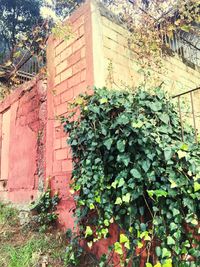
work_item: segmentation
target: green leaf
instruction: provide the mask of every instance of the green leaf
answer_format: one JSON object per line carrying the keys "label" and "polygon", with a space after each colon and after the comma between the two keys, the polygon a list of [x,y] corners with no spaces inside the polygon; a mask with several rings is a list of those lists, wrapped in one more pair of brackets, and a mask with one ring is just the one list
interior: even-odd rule
{"label": "green leaf", "polygon": [[167,258],[171,257],[171,253],[167,248],[163,248],[162,251],[162,258]]}
{"label": "green leaf", "polygon": [[191,220],[191,224],[196,225],[194,226],[198,225],[198,220],[194,218],[194,219]]}
{"label": "green leaf", "polygon": [[138,241],[137,244],[137,246],[139,249],[143,247],[144,245],[142,242]]}
{"label": "green leaf", "polygon": [[163,190],[147,190],[147,192],[151,198],[155,195],[157,198],[161,197],[165,197],[169,194],[165,191]]}
{"label": "green leaf", "polygon": [[124,196],[122,196],[122,200],[127,203],[131,202],[130,201],[131,194],[129,193],[128,193]]}
{"label": "green leaf", "polygon": [[122,199],[119,197],[118,196],[115,202],[116,205],[121,205],[122,203]]}
{"label": "green leaf", "polygon": [[101,199],[100,196],[96,196],[95,199],[95,200],[97,203],[101,203]]}
{"label": "green leaf", "polygon": [[99,100],[100,104],[108,103],[108,99],[106,98],[102,98]]}
{"label": "green leaf", "polygon": [[166,161],[169,161],[171,158],[173,154],[173,152],[171,148],[169,147],[167,147],[164,151],[164,156]]}
{"label": "green leaf", "polygon": [[106,140],[102,143],[105,145],[108,150],[110,150],[111,147],[113,142],[112,138],[110,138]]}
{"label": "green leaf", "polygon": [[181,150],[188,151],[188,147],[189,148],[188,144],[183,143],[180,148]]}
{"label": "green leaf", "polygon": [[150,263],[146,263],[145,266],[146,267],[152,267],[154,266]]}
{"label": "green leaf", "polygon": [[154,267],[162,267],[161,263],[159,262],[157,262],[155,266],[154,264]]}
{"label": "green leaf", "polygon": [[130,174],[131,172],[131,175],[135,178],[139,178],[137,179],[141,178],[141,176],[140,172],[136,169],[131,169]]}
{"label": "green leaf", "polygon": [[117,254],[122,255],[123,255],[122,245],[118,242],[115,242],[114,245],[114,250]]}
{"label": "green leaf", "polygon": [[90,226],[87,226],[86,229],[85,233],[85,237],[90,236],[94,233],[93,232]]}
{"label": "green leaf", "polygon": [[123,186],[125,182],[123,178],[120,178],[119,182],[118,183],[118,188]]}
{"label": "green leaf", "polygon": [[116,189],[118,182],[116,179],[111,185],[112,187]]}
{"label": "green leaf", "polygon": [[150,106],[153,111],[156,112],[162,109],[162,104],[161,103],[157,101],[158,102],[151,103],[151,105]]}
{"label": "green leaf", "polygon": [[144,122],[140,121],[136,121],[138,122],[132,122],[131,125],[133,128],[141,128],[144,124]]}
{"label": "green leaf", "polygon": [[178,158],[181,159],[187,156],[187,152],[180,150],[176,153],[178,154]]}
{"label": "green leaf", "polygon": [[171,186],[171,188],[175,188],[179,186],[177,184],[174,180],[170,179],[169,180],[171,184],[170,188]]}
{"label": "green leaf", "polygon": [[93,244],[93,242],[91,241],[89,242],[87,242],[88,247],[91,248]]}
{"label": "green leaf", "polygon": [[130,240],[128,238],[126,235],[122,234],[120,234],[120,243],[124,243]]}
{"label": "green leaf", "polygon": [[156,255],[159,257],[160,257],[162,252],[160,247],[158,245],[155,250],[156,251]]}
{"label": "green leaf", "polygon": [[175,216],[181,213],[180,212],[178,209],[173,208],[172,213],[173,211],[173,216]]}
{"label": "green leaf", "polygon": [[95,207],[93,203],[90,203],[90,210],[95,209]]}
{"label": "green leaf", "polygon": [[170,236],[168,236],[167,239],[167,244],[170,245],[174,245],[175,244],[175,240]]}
{"label": "green leaf", "polygon": [[160,120],[164,122],[166,124],[168,124],[170,119],[168,114],[164,113],[160,115]]}
{"label": "green leaf", "polygon": [[166,259],[163,264],[162,267],[173,267],[172,263],[172,259]]}
{"label": "green leaf", "polygon": [[110,224],[108,220],[106,218],[104,221],[104,225],[108,227]]}
{"label": "green leaf", "polygon": [[123,162],[126,167],[127,167],[130,162],[130,156],[128,154],[124,154],[122,155],[118,155],[117,160],[119,162]]}
{"label": "green leaf", "polygon": [[120,152],[124,152],[125,150],[125,146],[126,142],[123,140],[118,140],[117,144],[117,148],[119,151]]}
{"label": "green leaf", "polygon": [[170,230],[172,231],[177,229],[178,228],[177,224],[176,224],[173,222],[171,222],[170,225]]}
{"label": "green leaf", "polygon": [[148,171],[151,165],[149,161],[147,161],[147,160],[143,162],[142,165],[143,170],[146,172]]}
{"label": "green leaf", "polygon": [[194,191],[196,192],[200,190],[200,184],[198,182],[194,182]]}

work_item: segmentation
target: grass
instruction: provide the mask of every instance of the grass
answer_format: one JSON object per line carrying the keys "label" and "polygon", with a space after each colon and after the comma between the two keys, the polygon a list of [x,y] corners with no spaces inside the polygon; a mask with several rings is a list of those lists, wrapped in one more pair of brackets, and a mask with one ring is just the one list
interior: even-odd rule
{"label": "grass", "polygon": [[0,203],[0,224],[1,226],[5,224],[12,225],[10,226],[15,225],[18,223],[18,215],[17,217],[18,213],[17,210],[11,207],[8,207],[7,205]]}
{"label": "grass", "polygon": [[[68,267],[70,266],[65,264],[65,254],[67,243],[66,234],[55,229],[52,229],[47,232],[43,232],[39,231],[31,226],[20,226],[17,210],[4,204],[0,203],[0,267],[39,267],[43,266],[48,267]],[[97,266],[94,260],[87,253],[81,258],[81,262],[78,267],[92,267]]]}
{"label": "grass", "polygon": [[19,225],[18,212],[13,208],[0,203],[0,266],[3,267],[35,267],[42,266],[43,261],[47,262],[45,266],[51,267],[55,267],[64,266],[63,260],[65,252],[66,246],[64,235],[60,232],[56,230],[46,233],[40,233],[32,229],[23,227]]}

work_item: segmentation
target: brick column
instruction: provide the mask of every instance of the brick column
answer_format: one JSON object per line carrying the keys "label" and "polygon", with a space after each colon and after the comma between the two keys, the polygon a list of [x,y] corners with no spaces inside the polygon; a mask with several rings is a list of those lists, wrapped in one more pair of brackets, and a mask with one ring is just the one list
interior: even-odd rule
{"label": "brick column", "polygon": [[72,169],[72,158],[70,148],[67,144],[67,137],[60,122],[59,117],[65,115],[67,110],[67,103],[71,101],[82,92],[86,91],[88,87],[92,88],[93,84],[93,69],[92,46],[91,4],[88,2],[82,6],[71,16],[69,20],[65,22],[71,24],[73,35],[68,41],[62,40],[58,40],[51,36],[48,42],[47,56],[48,76],[48,92],[47,97],[48,117],[47,130],[46,169],[47,178],[49,177],[51,182],[51,186],[54,191],[58,191],[60,196],[62,199],[59,206],[60,222],[65,228],[73,227],[73,221],[72,214],[69,210],[75,205],[69,191],[69,187]]}

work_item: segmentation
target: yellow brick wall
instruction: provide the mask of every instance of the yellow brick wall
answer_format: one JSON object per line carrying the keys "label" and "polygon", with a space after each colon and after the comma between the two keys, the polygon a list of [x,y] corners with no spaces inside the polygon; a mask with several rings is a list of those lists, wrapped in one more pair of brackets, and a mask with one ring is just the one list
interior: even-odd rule
{"label": "yellow brick wall", "polygon": [[[97,87],[107,86],[108,88],[123,89],[127,86],[134,88],[144,82],[144,75],[140,73],[141,67],[136,62],[134,53],[128,47],[129,32],[119,24],[108,18],[108,14],[104,15],[102,9],[93,1],[92,3],[93,48],[94,79]],[[153,85],[159,86],[162,82],[163,89],[167,90],[170,95],[175,95],[200,86],[200,72],[185,65],[177,55],[176,56],[163,59],[163,70],[161,74],[154,71],[152,77],[147,84],[147,88]],[[194,95],[196,115],[200,115],[200,92],[196,92]],[[190,97],[186,97],[187,106],[190,106]],[[200,125],[200,120],[199,120],[198,125]]]}
{"label": "yellow brick wall", "polygon": [[[129,34],[126,29],[101,14],[100,7],[92,1],[93,33],[93,48],[94,62],[96,75],[96,80],[101,80],[97,78],[101,76],[105,86],[108,81],[106,81],[109,74],[108,69],[111,62],[112,64],[112,69],[114,78],[115,86],[119,86],[122,84],[126,84],[130,86],[138,86],[143,80],[143,75],[139,74],[140,67],[136,64],[135,55],[128,47],[128,40]],[[160,75],[159,79],[156,83],[164,82],[164,88],[173,93],[174,94],[182,92],[196,87],[200,85],[200,72],[187,66],[180,60],[178,56],[169,57],[163,60],[164,68],[164,72]]]}

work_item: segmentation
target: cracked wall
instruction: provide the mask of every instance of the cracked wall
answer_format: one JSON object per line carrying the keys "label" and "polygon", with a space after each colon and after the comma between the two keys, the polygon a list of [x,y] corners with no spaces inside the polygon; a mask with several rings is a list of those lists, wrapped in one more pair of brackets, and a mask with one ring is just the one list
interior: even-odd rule
{"label": "cracked wall", "polygon": [[[32,81],[20,86],[3,101],[0,104],[0,119],[1,129],[0,134],[1,140],[1,144],[7,144],[6,140],[8,139],[7,129],[3,129],[8,126],[8,120],[5,124],[2,118],[6,118],[5,114],[9,114],[9,147],[5,145],[1,147],[1,159],[0,190],[0,200],[9,201],[20,204],[20,205],[28,203],[36,198],[40,192],[44,189],[45,166],[45,151],[46,129],[46,83],[37,77]],[[6,167],[9,173],[5,176],[6,171],[3,171]]]}

